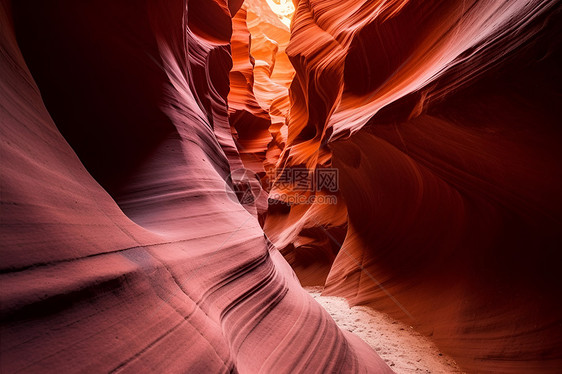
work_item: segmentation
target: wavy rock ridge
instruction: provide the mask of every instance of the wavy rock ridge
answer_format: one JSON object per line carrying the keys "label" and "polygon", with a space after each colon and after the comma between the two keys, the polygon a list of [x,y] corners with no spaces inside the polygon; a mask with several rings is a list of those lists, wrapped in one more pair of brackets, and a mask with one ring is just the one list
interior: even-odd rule
{"label": "wavy rock ridge", "polygon": [[242,4],[206,1],[148,1],[143,3],[58,1],[47,4],[30,0],[1,4],[2,187],[1,362],[3,372],[304,372],[311,368],[329,372],[345,370],[370,372],[391,371],[361,340],[340,330],[323,309],[302,290],[289,266],[265,238],[255,216],[239,203],[227,183],[229,171],[242,165],[230,131],[226,101],[229,89],[231,17]]}
{"label": "wavy rock ridge", "polygon": [[[326,284],[325,294],[344,296],[353,304],[371,303],[423,331],[467,370],[478,372],[557,372],[562,364],[562,336],[560,292],[562,207],[559,192],[562,188],[560,110],[562,80],[558,66],[561,55],[560,5],[554,1],[512,1],[508,2],[462,1],[299,1],[291,27],[291,39],[287,52],[296,72],[290,91],[291,102],[287,142],[277,166],[293,170],[307,168],[312,174],[325,167],[336,167],[340,174],[338,205],[281,203],[271,206],[263,228],[275,245],[281,248],[304,284]],[[294,186],[282,189],[286,196],[294,192]]]}
{"label": "wavy rock ridge", "polygon": [[[0,3],[0,98],[2,157],[1,178],[2,202],[0,296],[2,372],[369,372],[391,371],[363,341],[339,329],[330,317],[298,284],[325,285],[325,294],[344,296],[353,304],[370,304],[426,334],[468,372],[558,372],[562,366],[561,237],[562,218],[561,129],[562,78],[560,74],[562,24],[559,1],[525,1],[299,0],[289,29],[263,0],[232,1],[220,0],[149,0],[141,3],[20,0]],[[284,171],[306,170],[313,176],[330,167],[339,170],[338,191],[301,189],[279,182]],[[257,172],[259,196],[249,201],[239,197],[237,170]],[[315,197],[317,202],[291,203],[289,198]],[[319,203],[324,196],[336,196],[337,202]]]}

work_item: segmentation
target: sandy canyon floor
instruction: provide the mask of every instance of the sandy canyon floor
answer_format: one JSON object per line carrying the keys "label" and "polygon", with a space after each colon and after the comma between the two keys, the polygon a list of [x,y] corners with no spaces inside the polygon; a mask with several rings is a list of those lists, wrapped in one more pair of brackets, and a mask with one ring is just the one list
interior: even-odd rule
{"label": "sandy canyon floor", "polygon": [[453,359],[441,353],[430,339],[418,333],[408,325],[393,319],[387,315],[367,306],[360,306],[350,307],[344,298],[329,296],[321,296],[322,287],[305,287],[311,296],[329,313],[340,328],[351,332],[358,336],[370,345],[391,368],[398,374],[409,373],[463,373]]}

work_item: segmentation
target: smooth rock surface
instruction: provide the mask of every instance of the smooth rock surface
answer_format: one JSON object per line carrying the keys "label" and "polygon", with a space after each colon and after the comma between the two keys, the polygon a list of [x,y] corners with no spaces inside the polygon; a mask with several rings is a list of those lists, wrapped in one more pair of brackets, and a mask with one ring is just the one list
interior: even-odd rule
{"label": "smooth rock surface", "polygon": [[229,128],[226,100],[229,88],[231,16],[242,5],[211,1],[165,1],[127,2],[21,1],[1,4],[1,95],[2,141],[1,312],[1,372],[189,372],[206,373],[229,372],[391,372],[387,365],[363,341],[348,338],[301,287],[288,264],[264,236],[256,217],[238,202],[227,181],[230,170],[242,165]]}

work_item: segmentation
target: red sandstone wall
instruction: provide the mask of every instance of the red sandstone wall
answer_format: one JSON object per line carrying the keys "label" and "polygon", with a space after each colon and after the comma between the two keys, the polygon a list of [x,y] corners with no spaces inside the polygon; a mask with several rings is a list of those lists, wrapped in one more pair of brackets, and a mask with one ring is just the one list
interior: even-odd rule
{"label": "red sandstone wall", "polygon": [[299,1],[291,28],[291,39],[287,51],[296,72],[291,88],[287,143],[277,165],[288,169],[336,167],[341,171],[338,205],[307,204],[270,206],[264,229],[275,245],[281,248],[303,282],[323,284],[328,270],[325,293],[347,297],[353,304],[368,303],[410,323],[431,336],[441,348],[452,355],[469,372],[557,372],[561,366],[562,329],[560,296],[562,203],[561,141],[560,16],[559,5],[552,1],[487,2],[483,1],[312,1]]}
{"label": "red sandstone wall", "polygon": [[227,182],[229,171],[242,165],[230,131],[226,101],[229,88],[231,17],[241,5],[215,1],[175,1],[119,2],[33,1],[1,2],[0,98],[2,157],[1,295],[1,372],[242,372],[302,372],[314,367],[330,373],[345,370],[378,372],[390,370],[367,345],[339,329],[328,315],[301,289],[289,265],[264,237],[255,215],[238,203]]}

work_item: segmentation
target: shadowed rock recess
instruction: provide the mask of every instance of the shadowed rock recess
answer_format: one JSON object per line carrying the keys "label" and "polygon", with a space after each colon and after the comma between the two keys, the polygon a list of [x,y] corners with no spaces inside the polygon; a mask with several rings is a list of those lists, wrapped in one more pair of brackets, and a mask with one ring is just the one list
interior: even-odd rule
{"label": "shadowed rock recess", "polygon": [[[0,371],[4,373],[143,372],[150,373],[392,373],[391,368],[361,338],[341,328],[301,285],[323,287],[323,295],[345,297],[351,305],[367,305],[416,330],[468,373],[559,373],[562,369],[562,10],[559,1],[355,0],[98,0],[1,0],[0,5],[0,319]],[[328,171],[336,184],[318,186]]]}

